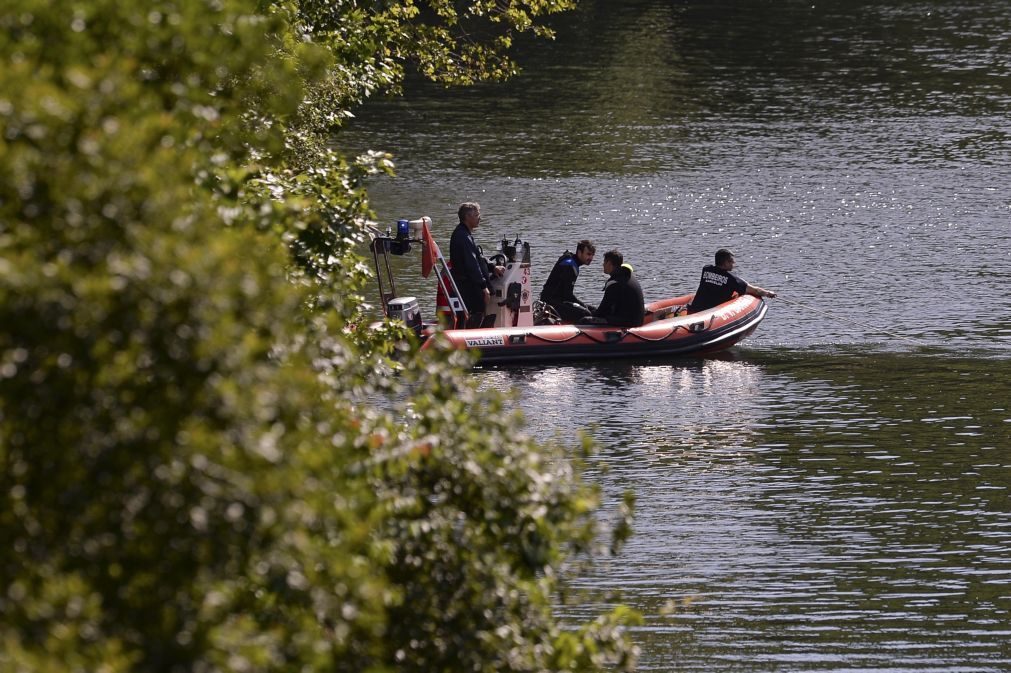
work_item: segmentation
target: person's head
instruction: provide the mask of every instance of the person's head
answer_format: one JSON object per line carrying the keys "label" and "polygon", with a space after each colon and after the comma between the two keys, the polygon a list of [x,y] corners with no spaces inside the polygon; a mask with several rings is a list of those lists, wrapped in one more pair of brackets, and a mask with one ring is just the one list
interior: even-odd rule
{"label": "person's head", "polygon": [[476,229],[481,219],[481,209],[479,203],[467,202],[460,205],[458,210],[459,222],[467,226],[472,231]]}
{"label": "person's head", "polygon": [[733,270],[735,263],[735,258],[732,252],[724,248],[720,248],[715,255],[715,265],[722,270],[729,271]]}
{"label": "person's head", "polygon": [[623,256],[618,250],[610,250],[604,254],[603,267],[604,273],[610,275],[612,274],[622,266],[623,262]]}
{"label": "person's head", "polygon": [[593,261],[595,254],[595,246],[592,241],[585,239],[577,242],[576,257],[579,265],[588,265]]}

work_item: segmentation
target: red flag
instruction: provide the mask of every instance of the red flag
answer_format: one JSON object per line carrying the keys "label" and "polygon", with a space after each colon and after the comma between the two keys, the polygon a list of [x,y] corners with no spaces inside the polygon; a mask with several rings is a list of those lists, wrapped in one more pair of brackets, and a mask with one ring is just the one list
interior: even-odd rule
{"label": "red flag", "polygon": [[428,278],[435,263],[435,262],[441,255],[439,248],[434,240],[428,227],[427,217],[423,222],[422,229],[422,274],[424,278]]}

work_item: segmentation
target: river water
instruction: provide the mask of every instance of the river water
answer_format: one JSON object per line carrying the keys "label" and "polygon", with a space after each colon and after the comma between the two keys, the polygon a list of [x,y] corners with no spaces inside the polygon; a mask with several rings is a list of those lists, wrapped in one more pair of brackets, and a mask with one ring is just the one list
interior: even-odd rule
{"label": "river water", "polygon": [[[411,83],[404,98],[368,104],[341,140],[348,148],[393,150],[400,177],[371,185],[373,204],[383,222],[429,214],[445,247],[461,200],[480,201],[485,219],[475,237],[490,251],[499,238],[520,236],[532,245],[535,285],[542,283],[557,255],[583,237],[620,250],[636,268],[648,300],[693,291],[701,268],[720,246],[734,249],[743,278],[781,293],[756,333],[721,357],[476,370],[482,385],[514,392],[531,434],[574,444],[578,431],[591,433],[600,447],[601,468],[590,473],[611,509],[626,489],[637,495],[635,533],[622,552],[572,582],[591,596],[565,613],[586,617],[619,600],[644,612],[645,625],[634,630],[644,671],[1011,671],[1011,138],[1011,2],[872,1],[861,2],[598,0],[558,20],[558,40],[523,48],[524,75],[504,84],[452,91]],[[417,276],[418,260],[396,260],[401,294],[417,294],[431,318],[433,289]],[[582,272],[576,293],[590,303],[599,299],[603,279],[596,265]]]}

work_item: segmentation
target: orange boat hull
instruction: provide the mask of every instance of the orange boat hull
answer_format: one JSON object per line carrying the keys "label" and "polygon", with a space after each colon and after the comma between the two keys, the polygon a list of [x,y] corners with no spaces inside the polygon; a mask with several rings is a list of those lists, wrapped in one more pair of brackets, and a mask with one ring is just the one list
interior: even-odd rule
{"label": "orange boat hull", "polygon": [[738,297],[710,310],[690,315],[670,315],[691,300],[692,294],[647,304],[646,324],[640,327],[629,328],[601,325],[548,325],[528,327],[500,327],[466,330],[447,330],[425,340],[424,349],[441,342],[455,348],[479,351],[482,364],[535,362],[681,355],[686,356],[702,355],[729,348],[752,333],[765,316],[768,308],[765,300],[748,295]]}

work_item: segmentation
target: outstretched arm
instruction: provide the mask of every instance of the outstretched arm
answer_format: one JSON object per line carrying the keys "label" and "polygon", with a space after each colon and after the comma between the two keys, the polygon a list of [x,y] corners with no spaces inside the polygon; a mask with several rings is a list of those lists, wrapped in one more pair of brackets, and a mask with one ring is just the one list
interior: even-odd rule
{"label": "outstretched arm", "polygon": [[777,296],[776,292],[764,289],[760,287],[754,285],[748,284],[747,288],[746,293],[757,297],[765,297],[774,298]]}

